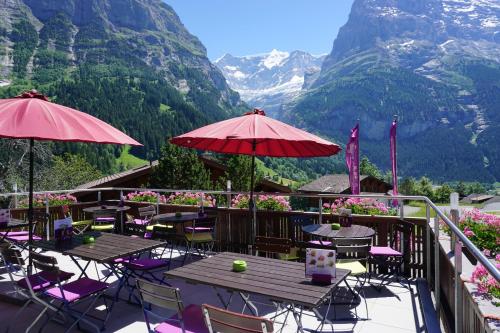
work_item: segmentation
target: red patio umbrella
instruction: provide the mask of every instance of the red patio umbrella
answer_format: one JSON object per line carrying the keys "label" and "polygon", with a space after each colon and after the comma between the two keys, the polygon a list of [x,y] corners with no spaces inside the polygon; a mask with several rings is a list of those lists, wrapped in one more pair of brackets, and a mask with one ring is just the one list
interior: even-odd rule
{"label": "red patio umbrella", "polygon": [[9,99],[0,99],[0,138],[30,139],[29,204],[28,214],[29,224],[29,242],[32,243],[33,201],[33,150],[34,140],[44,140],[97,143],[106,144],[118,144],[141,145],[140,143],[108,124],[88,114],[63,106],[49,102],[47,97],[33,90]]}
{"label": "red patio umbrella", "polygon": [[341,149],[338,145],[274,119],[265,116],[265,112],[255,108],[254,111],[239,117],[226,120],[202,127],[171,139],[170,142],[177,145],[202,150],[207,150],[221,153],[252,155],[251,193],[249,207],[253,209],[253,197],[255,156],[284,157],[314,157],[329,156],[338,153]]}

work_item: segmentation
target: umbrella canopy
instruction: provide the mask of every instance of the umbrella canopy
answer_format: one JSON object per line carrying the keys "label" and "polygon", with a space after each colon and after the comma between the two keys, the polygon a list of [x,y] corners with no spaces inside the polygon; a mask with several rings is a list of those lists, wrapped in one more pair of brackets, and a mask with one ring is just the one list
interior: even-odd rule
{"label": "umbrella canopy", "polygon": [[[0,138],[30,139],[29,203],[28,218],[30,223],[29,230],[29,243],[32,243],[33,203],[33,152],[34,140],[45,140],[118,144],[142,145],[140,143],[115,128],[96,118],[82,112],[50,102],[47,97],[33,90],[24,93],[14,98],[0,100]],[[31,268],[31,255],[29,264]]]}
{"label": "umbrella canopy", "polygon": [[88,114],[64,106],[49,102],[47,97],[32,91],[26,92],[14,98],[0,100],[0,137],[9,138],[62,141],[81,142],[87,142],[107,144],[120,144],[141,145],[141,144],[122,132],[108,124]]}
{"label": "umbrella canopy", "polygon": [[265,112],[255,108],[254,111],[239,117],[215,123],[195,130],[171,139],[170,142],[177,145],[200,150],[207,150],[222,153],[252,155],[250,196],[249,208],[252,214],[252,242],[256,234],[256,212],[253,198],[254,182],[255,156],[284,157],[317,157],[334,155],[341,150],[339,146],[312,134],[265,116]]}
{"label": "umbrella canopy", "polygon": [[256,109],[254,111],[243,116],[222,121],[206,126],[176,137],[169,140],[174,144],[186,147],[223,153],[276,157],[314,157],[329,156],[337,153],[341,150],[339,146],[317,136],[296,128],[274,119],[265,116],[264,111]]}

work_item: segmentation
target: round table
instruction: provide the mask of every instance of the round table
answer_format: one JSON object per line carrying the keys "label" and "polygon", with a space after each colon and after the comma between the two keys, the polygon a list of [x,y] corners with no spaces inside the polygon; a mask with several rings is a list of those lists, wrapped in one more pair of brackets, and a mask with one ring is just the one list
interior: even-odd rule
{"label": "round table", "polygon": [[308,234],[313,235],[320,237],[331,238],[367,238],[371,237],[375,234],[375,230],[371,228],[365,226],[357,225],[353,225],[350,227],[342,227],[338,230],[332,230],[331,224],[310,224],[302,227],[303,232]]}
{"label": "round table", "polygon": [[206,218],[207,214],[200,215],[196,212],[180,212],[181,216],[176,216],[176,213],[168,213],[160,214],[153,216],[152,220],[150,220],[154,223],[181,223],[191,221],[202,218]]}
{"label": "round table", "polygon": [[117,212],[121,212],[129,210],[132,207],[128,206],[124,206],[110,205],[105,205],[101,206],[96,206],[88,207],[83,209],[83,212],[89,213],[93,213],[96,211],[101,210],[105,210],[109,209],[110,210],[114,210]]}

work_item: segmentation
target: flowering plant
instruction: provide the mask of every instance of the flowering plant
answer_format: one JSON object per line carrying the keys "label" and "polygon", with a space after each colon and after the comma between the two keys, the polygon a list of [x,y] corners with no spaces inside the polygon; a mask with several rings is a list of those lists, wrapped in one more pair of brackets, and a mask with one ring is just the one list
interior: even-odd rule
{"label": "flowering plant", "polygon": [[203,194],[203,206],[208,207],[216,207],[216,200],[211,196],[206,194],[198,193],[185,193],[177,192],[172,194],[167,198],[167,202],[171,204],[184,205],[199,205],[200,201],[200,196],[201,198]]}
{"label": "flowering plant", "polygon": [[[482,294],[487,294],[497,299],[500,299],[500,283],[495,280],[488,272],[485,267],[480,264],[476,266],[476,267],[472,275],[472,282],[476,284],[478,292]],[[496,255],[496,267],[500,270],[500,255]],[[493,303],[498,307],[500,304],[498,302]]]}
{"label": "flowering plant", "polygon": [[[77,198],[72,195],[68,194],[47,194],[47,198],[48,200],[49,206],[59,206],[72,204],[77,202]],[[35,194],[33,198],[33,207],[41,207],[45,206],[46,194]],[[19,206],[24,208],[29,206],[27,197],[20,202]]]}
{"label": "flowering plant", "polygon": [[[481,250],[488,256],[495,256],[500,250],[500,216],[484,213],[477,209],[464,211],[460,218],[458,226],[467,237]],[[443,223],[443,229],[449,236],[451,233],[449,227]]]}
{"label": "flowering plant", "polygon": [[[285,211],[291,210],[291,207],[288,198],[282,196],[264,195],[255,196],[256,205],[257,209],[262,210]],[[238,194],[232,201],[232,207],[239,208],[249,208],[249,196],[247,195]]]}
{"label": "flowering plant", "polygon": [[135,192],[129,193],[126,195],[126,199],[132,201],[140,202],[144,202],[157,203],[157,198],[159,197],[160,204],[161,203],[165,203],[166,199],[164,195],[160,195],[159,193],[151,191],[144,191],[142,192]]}
{"label": "flowering plant", "polygon": [[396,209],[387,207],[385,204],[374,199],[368,198],[348,198],[346,199],[340,198],[331,203],[323,203],[323,211],[326,213],[337,213],[341,209],[350,209],[353,214],[376,215],[391,215],[393,216],[398,215]]}

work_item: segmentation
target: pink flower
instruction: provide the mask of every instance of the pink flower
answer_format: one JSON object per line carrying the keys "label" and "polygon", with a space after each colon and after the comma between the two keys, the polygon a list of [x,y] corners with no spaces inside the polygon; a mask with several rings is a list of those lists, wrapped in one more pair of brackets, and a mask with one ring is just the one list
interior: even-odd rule
{"label": "pink flower", "polygon": [[464,234],[469,238],[473,237],[474,235],[475,237],[475,233],[468,227],[465,227],[463,231]]}

